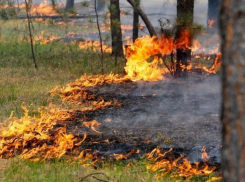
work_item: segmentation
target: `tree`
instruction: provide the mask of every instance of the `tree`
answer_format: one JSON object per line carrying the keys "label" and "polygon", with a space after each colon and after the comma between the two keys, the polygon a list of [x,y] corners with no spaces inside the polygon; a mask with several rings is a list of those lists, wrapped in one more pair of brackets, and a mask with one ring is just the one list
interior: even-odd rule
{"label": "tree", "polygon": [[66,0],[66,4],[65,11],[69,11],[70,9],[74,8],[74,0]]}
{"label": "tree", "polygon": [[245,23],[244,19],[245,11],[245,4],[244,0],[223,0],[221,4],[220,23],[220,30],[222,42],[221,49],[223,57],[222,74],[222,99],[223,97],[221,120],[223,125],[222,134],[222,156],[223,182],[240,182],[245,181],[245,61],[245,45],[244,47],[245,37],[244,31]]}
{"label": "tree", "polygon": [[138,13],[145,24],[151,36],[157,35],[155,30],[150,21],[144,12],[140,7],[135,1],[136,0],[127,0],[129,4],[133,7],[135,13],[136,12]]}
{"label": "tree", "polygon": [[109,9],[110,11],[111,29],[112,48],[112,54],[116,56],[121,56],[125,55],[123,53],[122,34],[121,29],[120,15],[120,11],[119,0],[110,0],[110,5]]}
{"label": "tree", "polygon": [[[186,31],[187,32],[189,32],[189,34],[186,34],[187,37],[189,41],[189,45],[186,46],[188,47],[182,48],[184,47],[178,48],[177,49],[177,55],[176,72],[176,76],[187,76],[187,67],[189,63],[187,63],[191,61],[191,48],[192,41],[191,28],[193,23],[194,5],[194,0],[184,0],[186,1],[181,0],[177,0],[177,24],[176,39],[177,43],[178,41],[183,34],[182,33]],[[184,69],[182,73],[182,68],[184,65]]]}
{"label": "tree", "polygon": [[[133,43],[138,37],[139,23],[139,13],[135,10],[137,9],[134,9],[133,16]],[[140,0],[135,0],[135,4],[137,8],[140,6]]]}
{"label": "tree", "polygon": [[220,0],[208,0],[208,12],[207,25],[207,29],[209,33],[210,33],[214,32],[210,30],[213,30],[213,27],[217,27],[217,23],[219,11],[220,5]]}

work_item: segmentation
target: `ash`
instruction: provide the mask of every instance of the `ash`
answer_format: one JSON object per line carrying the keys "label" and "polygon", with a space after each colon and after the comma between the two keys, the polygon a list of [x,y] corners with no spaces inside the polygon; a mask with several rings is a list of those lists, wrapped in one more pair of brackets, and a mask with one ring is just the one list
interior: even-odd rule
{"label": "ash", "polygon": [[221,101],[221,86],[220,77],[216,75],[206,76],[192,75],[187,79],[175,79],[167,78],[164,80],[156,82],[126,82],[118,84],[109,84],[93,88],[93,92],[106,98],[115,98],[122,103],[122,107],[108,108],[104,110],[96,111],[91,112],[87,117],[94,119],[101,123],[100,131],[102,132],[103,138],[116,138],[121,141],[123,140],[129,146],[144,145],[144,143],[150,143],[163,148],[169,148],[182,149],[189,152],[186,153],[193,162],[199,160],[202,146],[206,146],[210,158],[214,158],[214,162],[220,162],[221,128],[221,124],[219,120]]}

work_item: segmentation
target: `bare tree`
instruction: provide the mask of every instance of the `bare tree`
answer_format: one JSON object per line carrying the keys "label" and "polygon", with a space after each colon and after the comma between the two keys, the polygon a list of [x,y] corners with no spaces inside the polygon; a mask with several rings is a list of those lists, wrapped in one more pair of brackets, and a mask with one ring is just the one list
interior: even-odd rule
{"label": "bare tree", "polygon": [[221,6],[220,23],[220,30],[222,42],[221,49],[223,57],[222,76],[223,85],[222,88],[223,91],[222,96],[223,100],[222,105],[222,111],[221,120],[223,124],[222,151],[222,163],[223,177],[222,181],[227,182],[241,182],[245,181],[245,61],[245,45],[244,47],[245,37],[244,31],[245,23],[244,17],[245,13],[245,0],[222,0]]}
{"label": "bare tree", "polygon": [[208,12],[207,25],[207,29],[209,33],[210,33],[214,32],[212,31],[214,27],[217,27],[218,16],[219,12],[220,4],[220,0],[208,0]]}
{"label": "bare tree", "polygon": [[111,29],[112,48],[112,54],[116,56],[121,56],[125,55],[123,53],[122,34],[121,29],[120,12],[119,0],[110,0],[110,5],[109,9],[110,11]]}
{"label": "bare tree", "polygon": [[[139,14],[136,9],[134,9],[133,18],[133,42],[138,38],[139,26]],[[140,5],[140,0],[135,0],[135,6],[138,8]]]}
{"label": "bare tree", "polygon": [[135,1],[136,0],[127,0],[130,5],[131,3],[132,8],[133,6],[134,11],[138,13],[139,14],[141,18],[144,22],[151,36],[157,35],[155,30],[150,21],[144,12],[140,7]]}
{"label": "bare tree", "polygon": [[[189,44],[187,47],[181,48],[177,48],[177,55],[176,72],[176,76],[187,76],[187,70],[188,62],[191,61],[191,49],[190,49],[192,42],[192,38],[190,29],[191,29],[193,23],[194,5],[194,0],[184,0],[186,1],[181,0],[177,0],[177,24],[176,41],[178,41],[183,34],[181,34],[185,31],[188,31],[190,34],[186,34],[186,35],[189,40]],[[183,67],[184,65],[184,69],[183,71]]]}
{"label": "bare tree", "polygon": [[25,0],[26,12],[28,27],[28,31],[30,39],[30,43],[32,56],[35,68],[37,69],[38,68],[35,55],[34,48],[33,38],[32,27],[31,28],[32,23],[31,18],[29,13],[30,11],[31,6],[31,2],[30,2],[26,0]]}
{"label": "bare tree", "polygon": [[97,0],[94,0],[94,7],[96,15],[96,22],[98,30],[100,42],[101,58],[101,71],[103,75],[104,73],[104,58],[103,43],[102,36],[100,28],[99,20],[99,16],[97,10]]}

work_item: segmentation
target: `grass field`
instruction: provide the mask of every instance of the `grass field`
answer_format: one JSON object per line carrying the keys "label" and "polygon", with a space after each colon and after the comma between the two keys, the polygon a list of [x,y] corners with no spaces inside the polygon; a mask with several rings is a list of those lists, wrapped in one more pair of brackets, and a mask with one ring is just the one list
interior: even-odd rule
{"label": "grass field", "polygon": [[[38,107],[42,106],[46,106],[51,102],[56,104],[60,104],[60,100],[56,98],[51,98],[48,92],[57,85],[64,85],[78,78],[84,74],[101,74],[100,63],[101,54],[90,50],[80,50],[76,44],[65,44],[59,41],[44,45],[38,44],[35,45],[35,53],[38,66],[35,70],[30,49],[30,44],[26,41],[21,41],[25,34],[25,26],[19,21],[11,20],[13,21],[0,21],[1,30],[0,41],[0,108],[0,121],[3,121],[10,116],[12,110],[15,117],[20,117],[24,115],[20,105],[25,105],[33,116],[37,111]],[[153,172],[146,169],[149,162],[144,159],[133,161],[119,161],[114,164],[106,163],[100,166],[83,165],[74,161],[68,161],[64,159],[58,160],[51,160],[39,162],[33,162],[17,158],[11,159],[0,159],[0,181],[11,181],[35,181],[60,182],[80,181],[85,177],[84,181],[121,181],[135,182],[136,181],[164,181],[168,182],[177,181],[183,181],[185,178],[172,178],[168,175],[162,178],[158,178],[158,172]],[[125,59],[119,59],[115,67],[114,58],[106,54],[105,57],[105,73],[111,73],[109,72],[123,74],[123,68],[125,63]],[[207,177],[194,177],[189,181],[205,181],[212,178],[215,173]],[[38,30],[45,28],[50,29],[49,25],[42,25],[36,24]],[[15,28],[18,23],[18,32]],[[40,34],[41,30],[36,33]]]}

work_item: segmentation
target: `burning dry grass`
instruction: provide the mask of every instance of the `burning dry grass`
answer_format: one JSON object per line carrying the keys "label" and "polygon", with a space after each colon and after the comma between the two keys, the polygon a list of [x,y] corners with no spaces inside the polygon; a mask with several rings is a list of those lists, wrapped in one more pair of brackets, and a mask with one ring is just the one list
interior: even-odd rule
{"label": "burning dry grass", "polygon": [[[47,107],[40,108],[38,112],[34,116],[29,114],[27,108],[23,107],[24,111],[24,116],[17,118],[12,116],[1,124],[0,135],[0,154],[2,158],[11,158],[17,156],[34,161],[36,161],[59,158],[68,158],[84,163],[92,160],[94,163],[101,162],[94,151],[81,150],[81,147],[87,139],[87,133],[80,133],[80,135],[76,135],[67,130],[67,124],[72,121],[77,120],[80,124],[80,128],[87,128],[95,133],[100,134],[100,123],[96,121],[88,121],[76,118],[76,110],[62,109],[51,105]],[[186,45],[186,43],[180,42],[176,45],[172,40],[163,36],[161,39],[146,37],[137,40],[135,44],[131,46],[127,55],[127,63],[125,68],[126,76],[120,76],[115,74],[91,76],[86,75],[62,88],[56,88],[50,92],[54,96],[59,96],[63,103],[70,102],[80,106],[79,112],[84,112],[118,106],[121,104],[114,100],[107,100],[86,89],[107,84],[115,84],[127,81],[138,81],[140,80],[155,81],[163,79],[163,75],[167,70],[161,67],[163,61],[157,56],[160,54],[164,55],[169,54],[173,51],[175,47]],[[213,171],[208,169],[198,169],[198,166],[193,166],[185,159],[180,163],[180,159],[171,161],[158,151],[154,159],[153,152],[149,154],[148,159],[155,162],[148,165],[148,169],[154,171],[163,172],[163,174],[174,171],[176,176],[183,176],[188,179],[195,175],[208,175]],[[114,160],[128,159],[133,153],[125,154],[115,154],[110,157]],[[150,56],[155,58],[149,61]],[[38,87],[34,91],[42,88]],[[47,75],[46,79],[50,78]]]}
{"label": "burning dry grass", "polygon": [[[28,4],[29,12],[30,15],[49,16],[52,16],[59,15],[59,12],[58,14],[57,9],[65,8],[63,4],[59,4],[55,6],[49,5],[47,1],[45,1],[37,5],[31,2],[32,3]],[[12,4],[12,6],[10,2],[10,4],[0,5],[0,9],[16,8],[17,10],[23,12],[21,11],[26,11],[26,5],[25,3],[17,4]]]}
{"label": "burning dry grass", "polygon": [[[54,129],[55,125],[59,124],[58,120],[62,121],[66,118],[69,113],[55,109],[52,109],[48,112],[40,111],[40,117],[29,117],[27,108],[21,107],[25,110],[24,116],[19,119],[10,117],[10,123],[5,127],[6,123],[2,123],[1,128],[1,135],[2,139],[0,143],[1,143],[1,155],[6,158],[10,158],[16,155],[20,154],[21,157],[25,159],[40,160],[39,155],[46,159],[58,157],[59,158],[65,154],[67,150],[72,150],[74,143],[77,139],[75,139],[71,134],[67,134],[65,128],[60,128]],[[8,122],[8,120],[5,121]],[[32,157],[35,156],[35,158]]]}
{"label": "burning dry grass", "polygon": [[[192,164],[188,161],[188,159],[181,156],[176,159],[171,159],[173,160],[166,159],[166,155],[172,151],[172,149],[166,152],[162,153],[160,149],[155,148],[151,153],[147,154],[148,156],[147,155],[148,160],[152,161],[152,164],[147,164],[147,169],[154,171],[158,171],[160,172],[159,177],[169,174],[171,171],[171,177],[183,177],[187,180],[192,179],[193,175],[200,176],[207,176],[214,172],[215,168],[217,167],[209,167],[208,164],[202,164],[198,163]],[[203,157],[208,157],[206,152],[204,150],[202,155],[204,160],[205,159],[207,159]]]}
{"label": "burning dry grass", "polygon": [[[94,132],[100,134],[99,128],[100,124],[96,121],[86,121],[77,118],[76,110],[68,110],[60,109],[54,106],[41,108],[37,116],[32,117],[28,115],[28,111],[24,106],[23,108],[25,112],[24,116],[19,119],[17,118],[11,117],[2,124],[0,134],[1,138],[0,145],[1,150],[0,155],[5,158],[11,158],[17,155],[22,158],[36,161],[59,158],[63,158],[76,160],[83,164],[92,160],[92,165],[94,165],[98,162],[103,162],[105,158],[98,157],[94,151],[88,150],[84,150],[80,151],[80,148],[87,139],[87,133],[75,135],[67,131],[67,124],[75,120],[75,121],[80,123],[80,127],[90,128]],[[156,149],[148,154],[148,160],[154,162],[147,165],[147,169],[155,172],[159,172],[158,178],[160,178],[164,175],[170,174],[175,177],[182,177],[189,179],[195,175],[202,176],[209,175],[215,170],[206,166],[200,169],[199,164],[191,165],[188,160],[181,157],[177,159],[173,160],[167,158],[166,153],[162,154],[160,150]],[[74,100],[78,94],[84,92],[83,88],[98,86],[105,84],[117,83],[122,81],[120,77],[116,75],[109,75],[107,76],[101,76],[99,80],[94,76],[84,76],[79,80],[67,85],[65,88],[51,91],[54,93],[58,93],[64,102],[68,101],[70,102],[82,104],[82,107],[79,112],[84,112],[94,110],[103,109],[110,106],[115,106],[113,103],[101,102],[96,101],[96,97],[86,97],[82,99],[88,100],[91,99],[91,102],[86,103],[84,108],[84,103],[79,100]],[[126,154],[114,154],[109,157],[112,161],[117,160],[128,159],[131,155],[138,151],[132,151]],[[89,107],[88,103],[92,104]]]}

